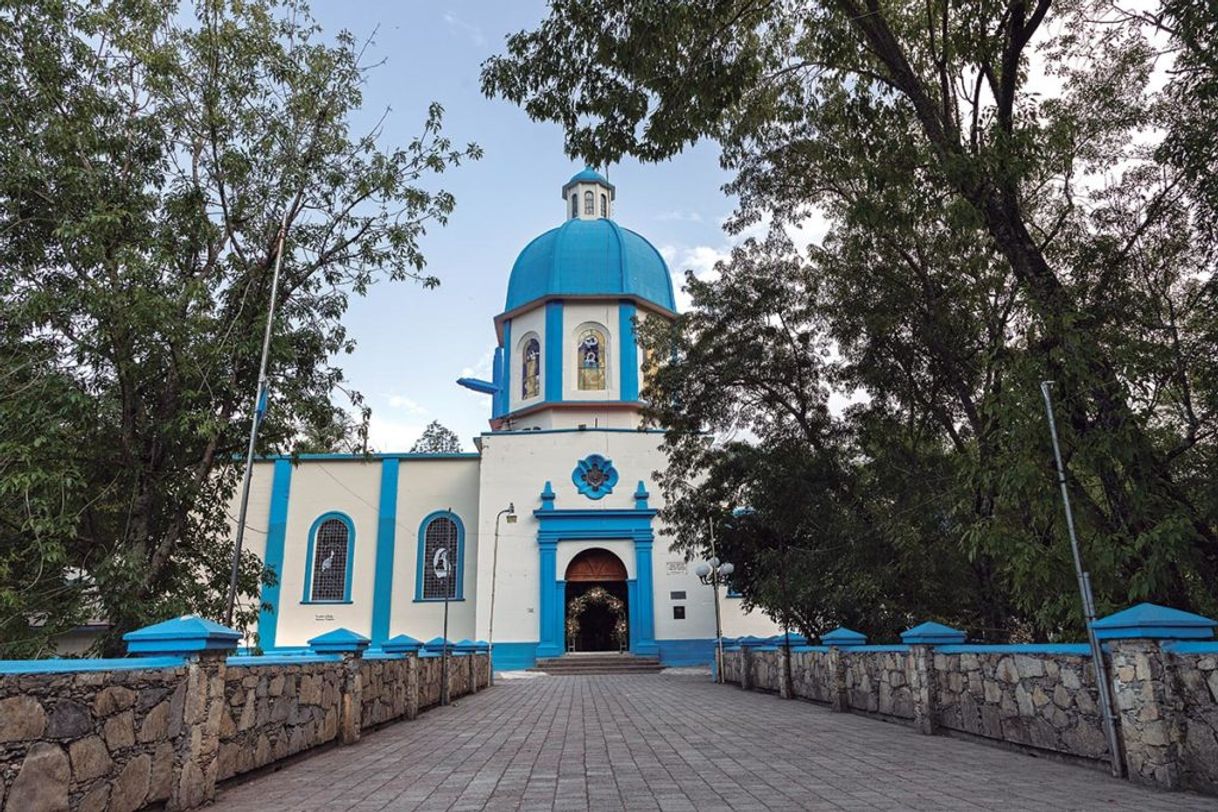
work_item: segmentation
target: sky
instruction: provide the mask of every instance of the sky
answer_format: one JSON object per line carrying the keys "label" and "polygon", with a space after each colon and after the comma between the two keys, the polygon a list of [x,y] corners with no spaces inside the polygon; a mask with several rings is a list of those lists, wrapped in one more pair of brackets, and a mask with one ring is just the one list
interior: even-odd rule
{"label": "sky", "polygon": [[[517,105],[484,97],[480,89],[480,64],[502,50],[507,34],[535,27],[546,15],[543,2],[474,0],[439,3],[410,0],[406,2],[321,2],[312,11],[328,35],[345,28],[362,39],[376,34],[365,56],[367,63],[383,62],[369,74],[362,112],[352,121],[357,132],[370,127],[388,110],[382,146],[405,143],[418,132],[431,100],[445,106],[445,133],[457,144],[475,141],[486,151],[483,158],[427,181],[428,188],[452,191],[458,204],[446,227],[433,229],[421,242],[430,273],[442,279],[439,289],[427,290],[412,282],[379,282],[365,298],[353,297],[345,321],[357,344],[354,354],[337,359],[352,388],[362,393],[372,410],[369,446],[379,451],[407,451],[429,421],[437,420],[457,432],[466,450],[473,450],[473,437],[489,429],[490,398],[459,387],[454,381],[463,375],[490,379],[495,337],[493,319],[504,307],[509,272],[518,253],[535,236],[562,223],[565,212],[560,187],[583,166],[563,153],[563,133],[557,125],[533,122]],[[736,203],[720,190],[729,177],[719,166],[717,145],[702,142],[668,163],[641,165],[630,160],[609,168],[609,178],[616,185],[615,220],[647,237],[666,258],[679,291],[686,267],[705,275],[734,242],[720,228]]]}

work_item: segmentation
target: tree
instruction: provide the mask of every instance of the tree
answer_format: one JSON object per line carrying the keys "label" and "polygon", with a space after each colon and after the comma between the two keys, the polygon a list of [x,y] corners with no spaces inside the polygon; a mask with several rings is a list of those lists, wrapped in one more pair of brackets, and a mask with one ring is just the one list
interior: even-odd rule
{"label": "tree", "polygon": [[[1218,507],[1215,503],[1213,236],[1202,213],[1212,115],[1201,92],[1212,74],[1195,4],[1174,3],[1165,24],[1189,71],[1158,86],[1152,25],[1100,3],[888,4],[878,0],[783,3],[684,1],[558,0],[539,29],[510,37],[506,53],[484,64],[483,87],[565,127],[568,149],[598,163],[628,155],[659,162],[701,137],[717,140],[741,206],[729,229],[769,219],[778,237],[748,243],[721,267],[722,282],[691,289],[698,312],[678,321],[675,333],[651,336],[661,364],[650,392],[654,418],[673,428],[666,443],[676,472],[712,470],[719,463],[743,466],[730,489],[666,483],[682,545],[702,552],[705,532],[679,518],[710,510],[726,522],[731,499],[747,499],[760,562],[765,534],[811,539],[816,549],[874,550],[824,586],[854,585],[903,618],[931,614],[999,632],[1077,633],[1081,628],[1037,385],[1052,378],[1085,549],[1103,611],[1145,598],[1213,612],[1218,571]],[[772,487],[776,470],[798,475],[800,454],[814,455],[840,494],[841,521],[824,527],[812,508],[747,485],[752,476]],[[959,590],[948,605],[928,603],[881,572],[916,565],[930,555],[938,568],[907,572]],[[822,245],[791,251],[780,233],[816,209],[831,226]],[[870,399],[837,419],[814,396],[818,386],[863,390]],[[758,437],[756,454],[694,440],[695,432],[745,430]],[[854,611],[847,597],[805,614],[814,627]],[[786,611],[770,584],[757,580],[750,597],[769,610]],[[719,294],[746,308],[738,317],[717,306]],[[725,355],[745,352],[742,375]]]}
{"label": "tree", "polygon": [[[362,47],[346,31],[325,40],[302,6],[263,0],[239,3],[200,0],[192,6],[142,0],[116,5],[52,0],[0,4],[0,294],[3,298],[0,490],[0,635],[4,657],[42,654],[51,634],[96,613],[114,624],[101,649],[114,653],[125,630],[187,611],[221,617],[233,537],[228,506],[247,434],[278,234],[283,224],[287,234],[271,354],[272,392],[258,451],[290,451],[292,440],[333,421],[332,395],[343,376],[330,359],[354,348],[341,322],[349,297],[384,279],[439,283],[426,272],[420,241],[430,226],[444,224],[455,203],[450,194],[432,189],[432,176],[480,154],[477,146],[455,147],[441,133],[442,109],[431,106],[418,137],[403,145],[383,144],[379,124],[361,135],[350,128],[362,101]],[[259,584],[274,576],[251,554],[241,568],[239,624],[257,616]]]}
{"label": "tree", "polygon": [[416,441],[411,449],[411,453],[427,453],[431,454],[448,453],[460,453],[462,449],[461,441],[453,431],[444,426],[438,421],[432,421],[424,430],[420,438]]}

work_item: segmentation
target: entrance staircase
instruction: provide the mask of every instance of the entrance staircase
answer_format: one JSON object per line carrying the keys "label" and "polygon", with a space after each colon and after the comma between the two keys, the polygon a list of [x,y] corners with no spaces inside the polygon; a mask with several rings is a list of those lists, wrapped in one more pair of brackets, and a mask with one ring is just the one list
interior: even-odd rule
{"label": "entrance staircase", "polygon": [[628,653],[602,652],[571,652],[559,657],[537,659],[535,668],[530,670],[543,672],[550,675],[594,675],[656,673],[663,669],[657,657],[643,657]]}

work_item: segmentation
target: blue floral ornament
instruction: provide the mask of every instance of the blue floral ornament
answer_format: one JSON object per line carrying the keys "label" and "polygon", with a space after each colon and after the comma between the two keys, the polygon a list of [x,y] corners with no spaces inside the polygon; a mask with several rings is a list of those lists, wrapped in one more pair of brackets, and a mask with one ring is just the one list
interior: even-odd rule
{"label": "blue floral ornament", "polygon": [[597,454],[592,454],[578,462],[572,474],[572,480],[581,494],[591,499],[596,500],[613,491],[613,487],[619,482],[619,475],[611,461]]}

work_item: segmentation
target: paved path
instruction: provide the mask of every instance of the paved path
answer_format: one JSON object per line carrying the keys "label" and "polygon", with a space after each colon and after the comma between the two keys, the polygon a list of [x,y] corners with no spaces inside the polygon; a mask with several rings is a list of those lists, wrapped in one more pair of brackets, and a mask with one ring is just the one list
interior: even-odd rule
{"label": "paved path", "polygon": [[494,689],[374,732],[352,747],[330,749],[275,772],[220,791],[216,810],[396,810],[561,809],[566,810],[947,809],[1110,809],[1218,809],[1216,800],[1137,788],[1102,772],[945,737],[924,737],[905,727],[709,683],[706,677],[658,675],[500,679]]}

